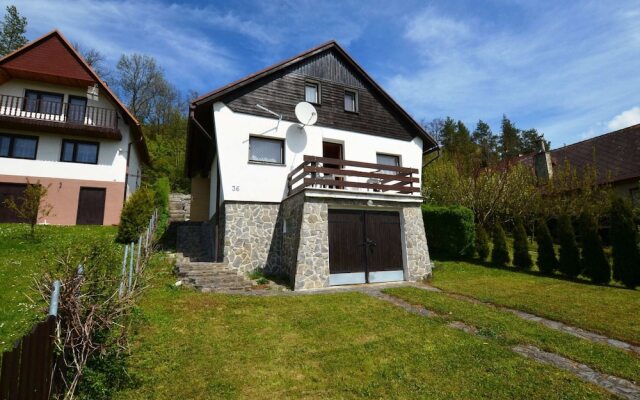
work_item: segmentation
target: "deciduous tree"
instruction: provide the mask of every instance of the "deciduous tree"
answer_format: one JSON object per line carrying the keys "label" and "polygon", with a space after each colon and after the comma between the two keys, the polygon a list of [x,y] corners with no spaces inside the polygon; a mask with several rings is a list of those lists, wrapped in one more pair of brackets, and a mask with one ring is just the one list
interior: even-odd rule
{"label": "deciduous tree", "polygon": [[4,200],[4,205],[15,213],[18,218],[30,224],[30,234],[32,238],[35,236],[35,226],[43,219],[50,215],[53,209],[52,205],[46,201],[48,190],[51,185],[44,186],[40,184],[39,180],[33,185],[27,177],[27,185],[22,195],[19,195],[17,201],[11,197]]}

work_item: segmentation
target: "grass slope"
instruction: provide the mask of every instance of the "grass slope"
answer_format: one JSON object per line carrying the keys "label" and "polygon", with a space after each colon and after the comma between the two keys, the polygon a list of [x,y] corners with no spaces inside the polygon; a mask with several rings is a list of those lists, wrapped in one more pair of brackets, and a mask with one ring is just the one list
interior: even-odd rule
{"label": "grass slope", "polygon": [[135,338],[130,370],[139,381],[139,385],[116,395],[116,399],[224,399],[247,398],[255,399],[318,398],[504,398],[574,398],[608,398],[607,394],[567,373],[526,359],[499,345],[448,327],[442,322],[413,315],[386,303],[359,293],[262,297],[207,294],[170,288],[167,279],[145,294],[141,307],[142,321]]}
{"label": "grass slope", "polygon": [[33,278],[41,274],[55,262],[55,256],[61,252],[76,245],[80,242],[85,242],[95,238],[115,237],[116,228],[99,226],[37,226],[36,231],[36,238],[32,239],[28,236],[29,226],[24,224],[0,224],[0,281],[2,285],[0,292],[0,350],[5,350],[11,347],[14,341],[30,329],[34,322],[44,318],[43,305],[33,287]]}
{"label": "grass slope", "polygon": [[560,354],[579,362],[586,364],[602,372],[640,382],[640,358],[630,353],[601,344],[597,344],[563,333],[553,330],[535,322],[526,321],[508,312],[495,309],[483,304],[475,304],[462,300],[453,298],[443,293],[428,292],[414,287],[386,289],[385,292],[414,304],[422,306],[441,315],[441,319],[448,321],[462,321],[479,329],[479,334],[496,343],[509,347],[519,344],[531,344],[544,350]]}
{"label": "grass slope", "polygon": [[465,262],[437,262],[438,267],[434,272],[432,285],[447,291],[467,295],[482,300],[518,309],[601,333],[615,338],[640,344],[640,326],[638,314],[640,307],[640,291],[608,286],[601,286],[575,282],[557,278],[543,277],[533,273],[522,273],[512,269],[498,269]]}

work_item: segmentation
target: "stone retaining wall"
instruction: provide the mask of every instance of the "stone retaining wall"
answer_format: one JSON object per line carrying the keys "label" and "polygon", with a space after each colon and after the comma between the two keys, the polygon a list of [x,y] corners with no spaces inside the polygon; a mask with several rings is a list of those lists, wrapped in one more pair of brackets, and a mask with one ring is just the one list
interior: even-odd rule
{"label": "stone retaining wall", "polygon": [[287,199],[280,204],[225,202],[221,216],[221,229],[224,233],[223,247],[224,261],[232,268],[245,273],[259,268],[271,273],[288,275],[295,290],[321,288],[329,285],[328,213],[330,208],[363,208],[369,210],[397,210],[400,214],[404,249],[405,279],[415,281],[427,278],[432,272],[420,206],[414,203],[402,203],[390,201],[376,201],[374,206],[368,206],[366,200],[304,197],[306,193],[302,192]]}
{"label": "stone retaining wall", "polygon": [[244,273],[250,272],[256,269],[263,269],[269,272],[277,272],[281,267],[282,227],[278,216],[280,205],[271,203],[224,202],[224,211],[221,215],[222,227],[224,234],[224,244],[223,248],[224,260],[230,267]]}

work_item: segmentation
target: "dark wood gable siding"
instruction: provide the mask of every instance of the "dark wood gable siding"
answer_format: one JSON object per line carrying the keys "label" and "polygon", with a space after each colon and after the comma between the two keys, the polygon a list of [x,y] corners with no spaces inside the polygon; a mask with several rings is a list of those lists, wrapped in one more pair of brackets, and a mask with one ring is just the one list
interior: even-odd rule
{"label": "dark wood gable siding", "polygon": [[[256,104],[260,104],[277,113],[283,115],[284,120],[295,122],[294,108],[296,104],[304,100],[304,85],[307,78],[321,83],[321,104],[316,107],[318,111],[318,126],[347,130],[409,141],[416,135],[415,128],[408,125],[389,104],[358,76],[356,72],[344,62],[339,55],[332,50],[327,50],[305,60],[248,85],[223,97],[222,101],[235,112],[273,118],[272,115],[256,107]],[[344,89],[355,89],[358,94],[358,113],[351,113],[344,111]]]}

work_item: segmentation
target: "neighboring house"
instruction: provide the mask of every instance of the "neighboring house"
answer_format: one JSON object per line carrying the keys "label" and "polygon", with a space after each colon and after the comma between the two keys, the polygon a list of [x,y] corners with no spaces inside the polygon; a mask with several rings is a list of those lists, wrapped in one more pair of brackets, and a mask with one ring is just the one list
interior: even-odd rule
{"label": "neighboring house", "polygon": [[536,154],[522,156],[519,160],[528,165],[535,165],[535,170],[538,177],[546,179],[553,176],[554,169],[561,168],[567,163],[579,173],[589,166],[595,166],[597,177],[597,183],[601,185],[608,184],[620,195],[635,201],[640,201],[639,185],[640,181],[640,124],[632,126],[549,151],[544,149]]}
{"label": "neighboring house", "polygon": [[78,224],[117,225],[124,200],[140,186],[140,163],[149,163],[149,157],[139,123],[59,31],[54,31],[0,59],[0,222],[17,222],[14,213],[2,205],[7,197],[18,198],[26,186],[26,180],[48,186],[47,202],[53,205],[52,213],[42,222],[67,225]]}
{"label": "neighboring house", "polygon": [[[215,244],[214,258],[241,273],[263,267],[267,272],[288,274],[295,289],[308,289],[340,284],[422,279],[432,273],[421,212],[421,171],[423,153],[437,148],[434,141],[336,42],[332,41],[200,97],[191,104],[187,150],[187,175],[192,178],[191,219],[211,222]],[[314,105],[317,112],[317,123],[312,126],[299,124],[294,113],[297,104],[305,101]]]}

